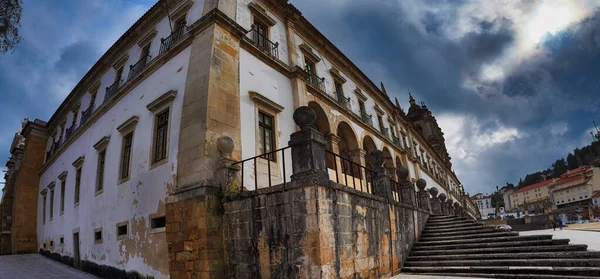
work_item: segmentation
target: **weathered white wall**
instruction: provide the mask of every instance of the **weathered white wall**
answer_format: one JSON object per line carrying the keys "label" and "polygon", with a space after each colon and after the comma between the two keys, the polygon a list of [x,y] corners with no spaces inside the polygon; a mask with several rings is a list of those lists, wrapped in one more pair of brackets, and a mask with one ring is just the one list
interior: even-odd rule
{"label": "weathered white wall", "polygon": [[[151,75],[125,96],[78,138],[41,176],[40,192],[52,182],[56,182],[54,208],[54,219],[42,224],[42,207],[38,207],[38,239],[40,248],[46,240],[53,240],[55,244],[54,251],[73,256],[73,230],[79,228],[80,232],[80,251],[82,259],[127,270],[133,270],[159,278],[166,278],[168,274],[168,260],[163,257],[154,257],[158,253],[167,252],[164,232],[151,234],[149,214],[165,214],[164,200],[173,184],[176,171],[182,100],[190,53],[189,46]],[[149,169],[149,164],[154,121],[154,115],[145,106],[169,90],[177,90],[177,95],[172,105],[170,114],[168,163]],[[118,173],[122,143],[122,135],[115,129],[132,116],[139,116],[139,121],[135,127],[131,165],[131,179],[118,185]],[[111,136],[107,149],[104,183],[104,192],[95,197],[96,174],[98,154],[93,145],[104,136]],[[80,200],[79,206],[74,207],[75,168],[71,165],[79,156],[85,156],[82,172]],[[60,182],[57,176],[64,171],[68,171],[65,199],[65,212],[60,216]],[[116,240],[116,223],[128,221],[129,240]],[[103,227],[103,243],[94,244],[94,229]],[[60,236],[64,236],[65,246],[59,246]],[[41,194],[38,203],[42,204]]]}
{"label": "weathered white wall", "polygon": [[[257,156],[257,141],[258,137],[257,122],[258,124],[256,103],[249,97],[249,91],[254,91],[264,96],[274,102],[284,107],[283,111],[276,115],[276,125],[275,134],[277,143],[276,148],[282,148],[287,146],[291,133],[295,132],[296,126],[292,118],[294,110],[293,103],[291,83],[290,79],[280,73],[256,58],[241,48],[240,53],[240,99],[242,144],[241,149],[242,159]],[[254,169],[253,162],[244,163],[244,186],[250,189],[255,189],[254,182]],[[292,172],[291,167],[291,155],[287,149],[286,155],[286,173],[288,181]],[[277,154],[280,156],[277,161],[279,169],[283,168],[281,154]],[[267,186],[265,185],[259,185],[259,188]],[[266,176],[259,176],[263,180]]]}

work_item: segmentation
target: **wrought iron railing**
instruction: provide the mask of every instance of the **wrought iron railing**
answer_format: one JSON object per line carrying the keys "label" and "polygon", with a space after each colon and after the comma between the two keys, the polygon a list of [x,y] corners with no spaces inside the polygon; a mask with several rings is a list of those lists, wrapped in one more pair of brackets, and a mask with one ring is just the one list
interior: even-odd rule
{"label": "wrought iron railing", "polygon": [[[373,171],[347,158],[345,158],[331,151],[326,150],[327,162],[333,162],[333,168],[335,171],[335,181],[336,183],[348,186],[360,191],[370,193],[372,189],[374,175]],[[341,165],[341,173],[338,172],[338,158]]]}
{"label": "wrought iron railing", "polygon": [[279,59],[278,54],[278,47],[279,43],[277,42],[274,43],[268,39],[268,37],[263,34],[259,32],[255,25],[251,25],[252,29],[249,32],[251,41],[262,51],[268,55],[276,59]]}
{"label": "wrought iron railing", "polygon": [[360,112],[360,116],[362,120],[368,124],[368,125],[372,127],[373,126],[372,115],[366,113],[366,111],[362,110]]}
{"label": "wrought iron railing", "polygon": [[319,90],[325,92],[325,89],[324,78],[322,78],[318,76],[312,72],[307,70],[307,71],[309,75],[307,79],[308,84],[312,85],[313,86]]}
{"label": "wrought iron railing", "polygon": [[389,134],[389,129],[382,126],[380,126],[380,130],[383,135],[387,138],[390,139]]}
{"label": "wrought iron railing", "polygon": [[343,107],[349,110],[351,109],[350,100],[350,98],[349,97],[345,97],[342,92],[336,92],[337,102]]}
{"label": "wrought iron railing", "polygon": [[161,44],[159,54],[162,54],[168,51],[173,45],[185,37],[183,36],[186,35],[187,27],[186,25],[183,25],[171,33],[168,37],[164,38],[161,38]]}
{"label": "wrought iron railing", "polygon": [[94,107],[93,103],[87,110],[83,111],[82,110],[82,114],[80,122],[80,126],[87,122],[88,119],[90,118],[94,108]]}
{"label": "wrought iron railing", "polygon": [[143,56],[139,61],[132,65],[130,65],[130,70],[128,76],[128,81],[142,71],[145,67],[149,57],[150,59],[150,54]]}
{"label": "wrought iron railing", "polygon": [[[244,190],[244,184],[245,168],[247,168],[246,163],[252,162],[254,185],[254,190],[259,189],[259,175],[262,174],[258,172],[258,168],[257,159],[265,159],[267,166],[267,171],[266,175],[268,182],[268,187],[273,186],[273,176],[271,170],[271,164],[278,164],[272,160],[281,158],[281,167],[283,176],[282,179],[283,184],[287,184],[286,163],[286,157],[284,151],[290,148],[290,146],[279,149],[266,153],[243,160],[238,162],[233,163],[232,166],[240,166],[241,170],[241,185]],[[264,188],[267,186],[262,184],[260,188]],[[279,158],[278,154],[282,154]]]}
{"label": "wrought iron railing", "polygon": [[108,87],[106,87],[106,93],[104,97],[104,101],[106,101],[113,97],[118,91],[120,85],[121,79],[117,79],[113,84]]}
{"label": "wrought iron railing", "polygon": [[75,125],[74,123],[71,127],[66,129],[65,134],[65,140],[68,140],[73,134],[75,130]]}

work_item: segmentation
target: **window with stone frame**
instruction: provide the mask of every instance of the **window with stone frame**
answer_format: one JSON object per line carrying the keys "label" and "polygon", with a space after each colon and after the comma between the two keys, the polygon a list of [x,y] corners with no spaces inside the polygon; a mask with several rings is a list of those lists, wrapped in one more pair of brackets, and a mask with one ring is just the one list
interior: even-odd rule
{"label": "window with stone frame", "polygon": [[[259,130],[259,154],[263,154],[271,152],[275,150],[274,123],[274,117],[259,110],[258,114]],[[273,161],[275,161],[276,155],[273,153],[263,156],[263,158]]]}
{"label": "window with stone frame", "polygon": [[51,188],[50,191],[50,205],[49,216],[49,220],[51,220],[53,219],[53,215],[54,209],[53,211],[54,203],[54,188]]}
{"label": "window with stone frame", "polygon": [[364,101],[360,100],[358,100],[359,107],[359,111],[365,113],[366,113],[366,110]]}
{"label": "window with stone frame", "polygon": [[168,138],[169,114],[170,110],[168,108],[156,115],[155,120],[155,131],[153,157],[153,163],[159,162],[167,158],[168,144]]}
{"label": "window with stone frame", "polygon": [[96,187],[95,192],[98,193],[103,190],[104,179],[105,167],[106,153],[106,149],[102,149],[98,154],[98,160],[96,176]]}
{"label": "window with stone frame", "polygon": [[321,81],[319,80],[318,79],[315,63],[309,59],[305,57],[305,69],[309,74],[309,81],[312,83],[318,83]]}
{"label": "window with stone frame", "polygon": [[122,78],[124,66],[120,66],[116,73],[115,80],[115,82],[120,81],[122,81]]}
{"label": "window with stone frame", "polygon": [[269,27],[258,19],[254,19],[253,26],[254,26],[254,30],[253,34],[252,39],[261,49],[267,49],[267,51],[270,47],[269,38]]}
{"label": "window with stone frame", "polygon": [[121,160],[120,179],[125,179],[129,177],[130,173],[131,154],[132,150],[133,138],[133,131],[126,134],[123,138],[122,149]]}
{"label": "window with stone frame", "polygon": [[43,224],[45,224],[46,220],[46,216],[47,198],[46,193],[47,193],[45,189],[42,193],[43,201],[42,219]]}
{"label": "window with stone frame", "polygon": [[65,203],[65,193],[66,183],[66,179],[62,179],[61,181],[60,198],[60,214],[62,214],[64,213]]}
{"label": "window with stone frame", "polygon": [[80,189],[82,168],[80,167],[76,169],[75,181],[74,198],[74,203],[76,207],[79,204],[80,200]]}

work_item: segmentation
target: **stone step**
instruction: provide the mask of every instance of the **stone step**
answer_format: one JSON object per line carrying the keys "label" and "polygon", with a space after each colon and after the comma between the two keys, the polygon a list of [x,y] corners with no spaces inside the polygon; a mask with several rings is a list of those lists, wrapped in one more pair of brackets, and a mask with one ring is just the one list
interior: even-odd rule
{"label": "stone step", "polygon": [[439,225],[463,223],[468,223],[479,222],[479,221],[472,219],[466,219],[460,218],[462,219],[458,219],[440,220],[436,220],[438,221],[432,220],[428,220],[426,224],[429,225]]}
{"label": "stone step", "polygon": [[[439,241],[448,240],[466,239],[470,239],[474,237],[473,235],[457,235],[453,236],[441,236],[429,237],[423,236],[419,237],[419,242]],[[503,231],[505,232],[495,232],[483,234],[478,237],[494,237],[513,236],[517,236],[520,234],[517,232],[509,232]]]}
{"label": "stone step", "polygon": [[506,247],[491,247],[483,248],[461,249],[455,249],[447,250],[443,249],[431,250],[413,250],[410,254],[410,256],[418,256],[441,255],[477,254],[511,253],[522,253],[527,252],[531,253],[542,252],[554,252],[577,251],[587,251],[587,245],[581,245],[577,244],[575,245],[558,245],[536,246],[528,246]]}
{"label": "stone step", "polygon": [[437,223],[448,222],[457,221],[461,221],[474,220],[462,217],[452,216],[454,217],[442,218],[429,218],[427,221],[427,223]]}
{"label": "stone step", "polygon": [[498,253],[476,254],[466,254],[444,255],[438,255],[416,256],[411,255],[406,259],[409,261],[424,261],[447,260],[467,260],[474,259],[478,260],[489,259],[540,259],[563,258],[600,258],[600,252],[592,251],[556,251],[554,252],[542,252],[530,253],[526,252],[522,253]]}
{"label": "stone step", "polygon": [[456,244],[479,243],[507,242],[521,241],[536,240],[548,239],[552,239],[552,235],[530,235],[528,236],[516,236],[494,237],[475,236],[472,238],[450,240],[434,241],[420,242],[420,241],[415,244],[415,247],[432,246],[447,245]]}
{"label": "stone step", "polygon": [[493,227],[485,227],[477,230],[463,230],[448,232],[430,233],[432,232],[428,233],[423,232],[422,235],[424,237],[448,236],[462,235],[477,234],[481,234],[495,232],[501,232],[506,230],[497,229]]}
{"label": "stone step", "polygon": [[[490,278],[507,278],[530,279],[563,279],[567,278],[572,279],[597,279],[598,277],[587,276],[565,275],[539,274],[505,274],[483,273],[452,273],[451,276],[462,277]],[[416,275],[425,276],[423,275],[432,276],[442,276],[450,278],[448,273],[435,273],[431,272],[417,273],[402,272],[402,274],[411,275]]]}
{"label": "stone step", "polygon": [[427,226],[424,228],[428,230],[443,229],[447,229],[461,227],[483,226],[485,225],[484,223],[476,222],[471,222],[467,223],[464,223],[454,224],[435,226]]}
{"label": "stone step", "polygon": [[438,229],[434,229],[427,227],[424,229],[423,234],[436,233],[442,233],[449,232],[462,231],[477,230],[485,228],[496,228],[493,226],[489,226],[477,224],[476,225],[462,226],[450,228]]}
{"label": "stone step", "polygon": [[[569,275],[561,278],[573,278],[570,276],[600,276],[600,267],[562,267],[540,266],[472,266],[421,266],[417,267],[403,267],[402,272],[419,273],[444,273],[454,275],[458,273],[462,273],[471,274],[475,273],[484,274],[511,274],[518,275],[527,274],[548,276],[549,275]],[[541,277],[545,279],[549,277]]]}
{"label": "stone step", "polygon": [[534,259],[525,260],[521,259],[493,259],[471,260],[448,260],[426,261],[406,261],[404,266],[408,267],[415,266],[434,266],[438,267],[443,266],[450,266],[454,267],[465,266],[475,267],[484,266],[484,267],[491,266],[529,266],[566,267],[600,267],[600,259],[596,258],[592,259],[563,259],[565,258],[557,259]]}
{"label": "stone step", "polygon": [[413,250],[414,252],[428,250],[437,250],[468,249],[482,248],[503,247],[520,247],[533,246],[556,245],[565,245],[569,243],[570,239],[544,239],[540,240],[514,241],[502,242],[480,243],[454,244],[445,245],[427,246],[422,246],[414,247]]}

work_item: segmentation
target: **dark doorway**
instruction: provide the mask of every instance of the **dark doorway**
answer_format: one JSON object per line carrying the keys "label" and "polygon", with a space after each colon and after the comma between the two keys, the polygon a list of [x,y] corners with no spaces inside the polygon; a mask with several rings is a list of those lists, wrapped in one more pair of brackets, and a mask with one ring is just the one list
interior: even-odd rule
{"label": "dark doorway", "polygon": [[74,256],[74,258],[73,267],[79,269],[80,267],[80,258],[79,239],[79,234],[78,232],[73,234]]}

